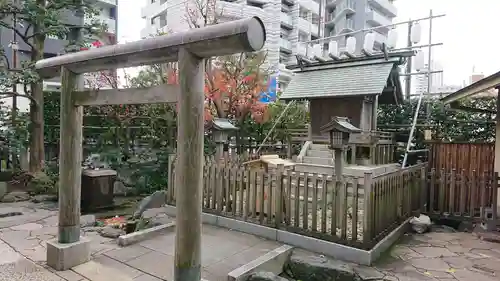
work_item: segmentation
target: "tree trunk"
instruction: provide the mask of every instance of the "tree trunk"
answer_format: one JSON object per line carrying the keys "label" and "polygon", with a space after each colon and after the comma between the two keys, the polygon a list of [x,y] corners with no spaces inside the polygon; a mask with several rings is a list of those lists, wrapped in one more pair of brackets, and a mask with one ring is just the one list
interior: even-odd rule
{"label": "tree trunk", "polygon": [[[38,172],[42,170],[45,156],[44,149],[44,127],[43,106],[44,102],[43,89],[43,81],[41,80],[31,84],[31,94],[35,102],[30,104],[31,133],[30,136],[30,152],[29,171],[33,173]],[[31,61],[34,62],[43,59],[43,55],[45,35],[33,36],[33,45],[34,47],[31,53]],[[32,31],[36,33],[40,31],[40,27],[35,25]],[[40,1],[43,3],[46,1]]]}

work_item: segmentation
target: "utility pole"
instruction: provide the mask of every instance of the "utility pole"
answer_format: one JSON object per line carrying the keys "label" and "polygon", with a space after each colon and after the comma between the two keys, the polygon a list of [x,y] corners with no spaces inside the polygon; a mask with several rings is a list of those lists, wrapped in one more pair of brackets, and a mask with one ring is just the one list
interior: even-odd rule
{"label": "utility pole", "polygon": [[[406,80],[405,87],[405,96],[408,101],[410,99],[411,89],[411,82],[412,76],[408,76],[404,79]],[[412,50],[412,42],[411,38],[413,23],[410,18],[410,22],[408,24],[408,29],[407,44],[408,50]],[[412,60],[410,57],[407,62],[406,69],[406,73],[411,73],[412,69]]]}
{"label": "utility pole", "polygon": [[[432,39],[433,17],[433,12],[431,8],[429,18],[429,39],[428,58],[427,75],[428,79],[427,80],[427,93],[429,97],[430,97],[432,85],[432,69],[431,71],[432,65]],[[429,123],[431,106],[429,101],[427,101],[426,106],[426,121],[427,125]]]}
{"label": "utility pole", "polygon": [[[427,71],[423,73],[418,72],[416,73],[411,73],[411,71],[406,73],[407,79],[413,75],[426,75],[428,79],[427,80],[427,92],[421,91],[419,95],[417,104],[413,118],[412,125],[410,132],[409,138],[407,143],[404,157],[402,167],[406,166],[408,159],[408,155],[411,153],[427,152],[429,149],[411,150],[411,146],[413,138],[417,125],[418,117],[422,102],[422,100],[431,96],[432,74],[443,72],[441,71],[432,71],[432,47],[442,45],[442,43],[432,43],[432,35],[433,19],[443,16],[441,15],[434,16],[433,12],[431,9],[429,15],[426,19],[430,20],[429,21],[429,43],[425,45],[417,46],[413,46],[409,49],[420,48],[429,48],[427,64]],[[426,108],[426,124],[428,125],[430,116],[431,104],[427,99]],[[427,132],[424,133],[427,135]]]}
{"label": "utility pole", "polygon": [[321,38],[321,25],[323,21],[322,22],[322,17],[324,13],[323,8],[323,1],[326,1],[324,0],[319,0],[319,13],[318,30],[318,37]]}

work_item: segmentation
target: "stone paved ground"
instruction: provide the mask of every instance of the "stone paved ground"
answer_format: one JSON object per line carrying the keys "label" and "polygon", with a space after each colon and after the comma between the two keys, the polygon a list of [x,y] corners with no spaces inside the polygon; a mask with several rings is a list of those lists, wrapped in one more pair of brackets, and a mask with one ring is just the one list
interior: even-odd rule
{"label": "stone paved ground", "polygon": [[[62,272],[55,272],[45,266],[45,241],[55,237],[57,230],[57,211],[49,209],[41,209],[36,204],[26,202],[22,203],[1,203],[0,213],[23,213],[23,215],[0,218],[0,281],[26,280],[37,281],[72,281],[103,280],[89,274],[89,267],[96,264],[117,270],[121,275],[135,281],[148,281],[171,280],[175,233],[166,234],[125,248],[118,247],[113,239],[102,237],[91,228],[84,228],[81,234],[90,238],[93,260],[88,265]],[[375,267],[356,267],[357,271],[363,271],[368,275],[391,281],[447,280],[470,281],[500,281],[500,245],[479,240],[475,235],[467,233],[429,233],[422,235],[408,235],[388,253],[383,256]],[[203,277],[211,281],[225,280],[228,272],[279,246],[279,244],[253,236],[210,226],[204,226],[202,251]]]}
{"label": "stone paved ground", "polygon": [[[175,233],[170,233],[128,247],[120,248],[114,239],[101,237],[92,227],[83,227],[81,235],[91,239],[92,263],[88,266],[80,266],[64,272],[55,272],[46,266],[46,241],[55,238],[57,233],[57,212],[53,210],[40,209],[38,204],[25,203],[0,203],[0,214],[13,213],[23,213],[19,215],[0,218],[0,281],[8,280],[73,281],[101,281],[98,276],[93,277],[90,271],[95,264],[113,269],[131,280],[138,281],[149,281],[172,280],[173,272],[173,259],[175,239]],[[228,272],[280,246],[280,244],[250,235],[210,226],[204,226],[202,250],[203,277],[211,281],[226,280]],[[86,223],[82,216],[82,225]]]}
{"label": "stone paved ground", "polygon": [[453,280],[464,281],[496,281],[500,280],[500,244],[483,241],[477,238],[474,234],[466,233],[435,233],[431,232],[423,235],[406,235],[399,244],[393,247],[390,253],[381,258],[376,267],[379,271],[388,275],[387,280],[411,281],[424,280],[444,280],[449,281]]}
{"label": "stone paved ground", "polygon": [[[202,278],[212,281],[227,280],[227,274],[231,271],[282,245],[280,244],[251,235],[206,225],[203,226],[202,248]],[[103,259],[111,259],[122,262],[128,266],[142,272],[147,272],[155,276],[164,280],[173,280],[173,266],[175,237],[175,233],[168,233],[168,234],[148,240],[132,246],[104,253]]]}

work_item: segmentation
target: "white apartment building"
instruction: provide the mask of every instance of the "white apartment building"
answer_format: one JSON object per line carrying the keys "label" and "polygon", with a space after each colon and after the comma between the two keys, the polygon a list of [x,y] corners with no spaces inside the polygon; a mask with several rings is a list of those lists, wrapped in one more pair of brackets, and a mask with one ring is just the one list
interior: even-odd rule
{"label": "white apartment building", "polygon": [[[425,67],[418,72],[422,73],[413,77],[415,80],[415,95],[419,95],[422,93],[426,94],[428,91],[428,76],[426,73],[428,70],[428,64],[425,64]],[[444,84],[443,77],[443,72],[439,73],[431,73],[431,78],[430,93],[436,93],[440,92],[443,88]],[[431,71],[442,71],[443,69],[440,63],[436,61],[431,61]]]}
{"label": "white apartment building", "polygon": [[[225,21],[254,16],[261,18],[265,24],[267,36],[265,48],[268,53],[268,66],[274,70],[279,79],[280,86],[284,86],[290,81],[292,73],[285,69],[285,65],[295,63],[294,55],[301,52],[308,41],[324,37],[375,26],[390,24],[397,11],[391,0],[253,0],[216,0],[215,14],[219,16],[219,21]],[[146,25],[140,34],[144,38],[162,32],[177,32],[189,28],[187,12],[189,8],[194,8],[194,2],[204,0],[147,0],[141,12],[142,18],[146,20]],[[380,44],[386,39],[388,28],[377,31],[376,44]]]}
{"label": "white apartment building", "polygon": [[[390,27],[388,27],[397,14],[397,8],[393,5],[394,0],[325,0],[325,10],[324,37],[334,36],[359,30],[376,27],[381,27],[373,31],[375,35],[375,48],[379,48],[386,40]],[[358,53],[361,49],[364,38],[364,33],[359,33],[355,35],[358,43],[357,45]],[[345,45],[345,37],[343,38],[336,38],[340,46]]]}
{"label": "white apartment building", "polygon": [[[314,0],[245,0],[229,1],[217,0],[215,14],[219,16],[220,22],[254,16],[258,16],[265,23],[267,40],[264,49],[268,51],[267,58],[268,66],[274,71],[279,78],[280,84],[287,83],[291,78],[291,72],[285,69],[285,64],[294,62],[293,54],[297,52],[299,37],[303,40],[309,40],[313,38],[318,38],[319,3]],[[141,32],[141,37],[147,37],[155,34],[159,31],[164,32],[174,32],[189,29],[187,13],[187,8],[194,8],[193,3],[200,0],[146,0],[146,4],[141,13],[146,22],[146,26]]]}
{"label": "white apartment building", "polygon": [[[94,38],[104,45],[115,44],[117,40],[118,18],[118,0],[94,0],[100,13],[98,20],[107,25],[107,32],[98,38]],[[59,38],[55,36],[47,36],[45,43],[45,48],[44,52],[46,57],[53,57],[63,53],[68,44],[67,40]],[[12,32],[4,28],[0,28],[0,41],[8,59],[12,66],[12,49],[8,44],[13,41]],[[18,55],[18,63],[30,60],[30,54],[31,50],[29,46],[20,41]],[[44,90],[49,91],[59,91],[61,86],[59,77],[43,81]],[[62,13],[61,16],[68,25],[73,25],[80,24],[78,18],[76,18],[72,12],[68,11],[67,13]],[[17,104],[20,111],[28,111],[29,107],[29,100],[21,98],[17,98]],[[11,103],[11,98],[7,98],[3,101],[10,106]],[[24,89],[20,84],[17,88],[21,94]],[[87,22],[91,21],[91,18],[84,18]]]}

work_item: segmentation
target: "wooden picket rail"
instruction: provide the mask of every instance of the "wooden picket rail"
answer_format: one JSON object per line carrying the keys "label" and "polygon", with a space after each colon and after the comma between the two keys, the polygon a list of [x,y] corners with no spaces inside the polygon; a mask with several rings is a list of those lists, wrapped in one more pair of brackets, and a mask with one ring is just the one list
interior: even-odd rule
{"label": "wooden picket rail", "polygon": [[395,228],[410,217],[418,214],[425,207],[426,191],[426,163],[424,163],[377,176],[378,177],[372,179],[371,184],[370,196],[371,200],[367,200],[365,209],[367,210],[365,220],[365,235],[369,236],[374,241],[378,241],[384,237]]}
{"label": "wooden picket rail", "polygon": [[498,183],[498,175],[491,173],[478,173],[475,171],[459,170],[431,169],[428,178],[428,187],[429,193],[427,210],[430,215],[451,218],[476,220],[493,219],[497,219],[497,205]]}
{"label": "wooden picket rail", "polygon": [[[218,163],[212,158],[207,158],[204,165],[203,212],[215,214],[284,230],[303,235],[364,249],[370,249],[388,233],[398,226],[416,210],[421,207],[420,201],[421,171],[425,171],[425,165],[414,166],[397,172],[382,175],[374,178],[370,172],[359,178],[349,176],[335,177],[319,174],[305,174],[286,169],[281,164],[275,169],[265,170],[258,166],[242,166],[240,161]],[[175,164],[172,164],[169,170],[168,204],[175,205],[175,189],[174,184]]]}

